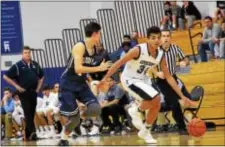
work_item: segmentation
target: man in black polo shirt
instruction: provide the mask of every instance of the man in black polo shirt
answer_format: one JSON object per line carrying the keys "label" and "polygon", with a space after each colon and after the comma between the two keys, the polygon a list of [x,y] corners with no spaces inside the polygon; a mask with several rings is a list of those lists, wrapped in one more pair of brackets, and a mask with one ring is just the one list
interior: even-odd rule
{"label": "man in black polo shirt", "polygon": [[22,51],[22,60],[19,61],[10,68],[3,77],[9,84],[13,86],[20,92],[19,96],[21,101],[22,107],[24,111],[26,124],[26,128],[25,131],[26,135],[26,139],[33,140],[37,140],[37,137],[35,131],[34,118],[35,110],[37,102],[37,95],[43,83],[44,78],[44,74],[43,71],[37,62],[31,60],[31,49],[27,46],[25,46]]}

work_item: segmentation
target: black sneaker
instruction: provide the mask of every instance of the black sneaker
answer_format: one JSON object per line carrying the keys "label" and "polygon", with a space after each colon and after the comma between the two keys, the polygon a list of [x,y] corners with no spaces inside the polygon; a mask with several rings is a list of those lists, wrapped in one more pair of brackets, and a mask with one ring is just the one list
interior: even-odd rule
{"label": "black sneaker", "polygon": [[116,126],[114,129],[116,135],[119,135],[121,132],[121,126]]}
{"label": "black sneaker", "polygon": [[63,140],[61,139],[58,144],[58,146],[69,146],[69,141],[67,140]]}
{"label": "black sneaker", "polygon": [[37,141],[39,139],[34,131],[30,136],[29,139],[31,141]]}

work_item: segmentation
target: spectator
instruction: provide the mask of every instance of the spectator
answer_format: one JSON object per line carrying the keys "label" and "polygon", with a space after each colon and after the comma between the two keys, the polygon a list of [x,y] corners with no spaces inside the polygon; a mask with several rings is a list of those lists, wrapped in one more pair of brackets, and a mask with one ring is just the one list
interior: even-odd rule
{"label": "spectator", "polygon": [[167,25],[169,20],[172,20],[172,13],[170,5],[170,2],[169,1],[165,1],[164,4],[164,15],[166,15],[162,18],[161,23],[161,29],[165,29],[167,26],[165,25]]}
{"label": "spectator", "polygon": [[[24,115],[24,111],[23,111],[19,97],[19,93],[18,92],[14,92],[16,93],[13,93],[14,104],[15,104],[14,110],[12,114],[14,128],[16,129],[16,133],[17,137],[22,137],[22,130],[24,133],[25,126]],[[25,137],[24,135],[23,137]]]}
{"label": "spectator", "polygon": [[123,42],[122,45],[123,50],[120,56],[121,59],[127,52],[128,52],[131,47],[131,42]]}
{"label": "spectator", "polygon": [[[115,131],[115,133],[120,133],[118,132],[122,131],[122,125],[120,121],[119,120],[119,116],[125,116],[126,114],[126,113],[123,107],[123,103],[122,105],[121,103],[126,96],[124,91],[118,86],[112,78],[109,78],[109,79],[102,90],[104,93],[104,101],[101,103],[100,104],[102,108],[102,112],[101,117],[103,121],[103,127],[102,125],[103,131],[103,133],[110,133],[111,131]],[[110,121],[109,116],[112,116],[113,120],[113,123]]]}
{"label": "spectator", "polygon": [[217,22],[220,18],[223,22],[225,19],[225,1],[217,1],[216,4],[217,4],[217,8],[215,14],[215,22]]}
{"label": "spectator", "polygon": [[1,102],[1,124],[4,124],[5,126],[5,135],[7,139],[12,137],[12,114],[14,110],[14,105],[15,105],[13,100],[12,97],[12,92],[10,88],[6,87],[4,89],[4,95]]}
{"label": "spectator", "polygon": [[20,92],[19,96],[21,101],[22,107],[24,111],[26,124],[25,135],[26,133],[26,139],[33,140],[38,140],[35,130],[34,120],[36,104],[37,104],[37,95],[42,86],[44,78],[44,73],[42,69],[37,62],[31,60],[31,49],[27,46],[25,46],[22,51],[22,60],[19,61],[10,68],[3,77],[9,84],[13,86]]}
{"label": "spectator", "polygon": [[[183,22],[186,18],[187,21],[187,25],[189,29],[192,25],[195,19],[196,20],[201,20],[201,15],[199,11],[192,1],[190,1],[184,0],[183,3],[183,5],[181,11],[181,18],[183,18],[179,20],[179,24],[181,25],[185,23]],[[184,28],[184,25],[183,26]]]}
{"label": "spectator", "polygon": [[220,40],[218,44],[216,44],[215,50],[215,54],[217,58],[224,59],[225,57],[225,21],[224,21],[221,26],[222,26],[221,29],[222,27],[222,31]]}
{"label": "spectator", "polygon": [[181,16],[181,7],[178,5],[177,5],[176,1],[166,1],[165,4],[165,16],[162,21],[162,24],[161,29],[165,29],[170,28],[168,29],[173,30],[177,28],[177,24],[178,20]]}
{"label": "spectator", "polygon": [[[45,127],[47,131],[46,135],[45,133],[45,138],[54,137],[55,137],[56,133],[55,131],[54,124],[53,115],[55,115],[59,114],[59,107],[57,107],[59,102],[57,97],[51,93],[50,92],[50,86],[46,85],[43,88],[42,93],[43,91],[43,104],[41,109],[38,113],[38,117],[42,120],[44,120],[44,117],[47,117],[48,123],[47,122],[48,126],[49,127]],[[48,128],[50,128],[49,132],[48,129]],[[45,122],[47,121],[42,121]],[[46,123],[45,124],[46,126]]]}
{"label": "spectator", "polygon": [[199,48],[198,48],[202,63],[203,62],[207,62],[208,60],[206,52],[206,50],[210,50],[213,57],[215,58],[214,46],[219,43],[219,41],[221,34],[222,33],[221,28],[218,24],[214,23],[213,22],[212,18],[210,16],[206,16],[204,19],[204,22],[206,27],[203,32],[203,37],[199,42]]}
{"label": "spectator", "polygon": [[[129,42],[131,45],[131,39],[130,35],[124,35],[123,37],[123,41],[121,45],[118,49],[118,50],[112,53],[110,57],[111,57],[111,59],[113,62],[119,59],[120,59],[122,52],[124,52],[124,49],[122,45],[124,42]],[[129,50],[131,47],[130,45],[130,47]]]}

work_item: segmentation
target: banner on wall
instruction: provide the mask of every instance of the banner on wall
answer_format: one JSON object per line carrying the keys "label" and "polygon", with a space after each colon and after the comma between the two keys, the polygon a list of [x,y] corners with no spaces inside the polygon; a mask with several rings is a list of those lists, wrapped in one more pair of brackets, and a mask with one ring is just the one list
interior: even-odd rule
{"label": "banner on wall", "polygon": [[20,9],[20,5],[19,1],[1,1],[1,54],[17,54],[21,52],[23,46],[23,42],[22,25]]}

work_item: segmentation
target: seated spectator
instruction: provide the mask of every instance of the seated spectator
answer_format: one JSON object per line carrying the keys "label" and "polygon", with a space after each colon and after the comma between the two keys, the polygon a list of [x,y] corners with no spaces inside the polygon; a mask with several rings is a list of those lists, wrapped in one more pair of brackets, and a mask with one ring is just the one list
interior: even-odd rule
{"label": "seated spectator", "polygon": [[122,45],[123,50],[120,56],[121,59],[131,48],[131,42],[123,42]]}
{"label": "seated spectator", "polygon": [[[122,124],[119,120],[120,115],[121,116],[125,117],[126,113],[122,103],[121,103],[126,96],[124,91],[116,84],[112,78],[110,78],[104,86],[105,87],[101,90],[104,92],[104,101],[101,103],[100,104],[102,108],[102,110],[101,117],[103,122],[102,129],[103,127],[102,132],[105,133],[112,133],[111,131],[115,132],[116,133],[120,133],[122,130]],[[112,116],[112,121],[113,121],[112,123],[108,116]]]}
{"label": "seated spectator", "polygon": [[220,40],[218,44],[216,44],[215,50],[215,54],[216,58],[223,59],[225,59],[225,21],[224,21],[221,26],[222,26],[221,29],[222,27],[222,32]]}
{"label": "seated spectator", "polygon": [[216,4],[217,4],[217,8],[215,14],[215,22],[219,21],[220,20],[224,21],[225,19],[225,1],[217,1]]}
{"label": "seated spectator", "polygon": [[[131,38],[130,35],[124,35],[123,37],[123,41],[120,47],[119,47],[117,51],[113,52],[110,56],[110,57],[113,62],[119,59],[120,59],[120,57],[122,53],[124,50],[124,49],[122,45],[124,42],[129,42],[130,43],[131,42]],[[132,48],[131,46],[130,48]]]}
{"label": "seated spectator", "polygon": [[[197,20],[201,20],[201,15],[199,11],[192,1],[190,1],[184,0],[183,3],[183,5],[181,11],[181,20],[180,18],[179,23],[180,25],[184,24],[184,19],[185,20],[187,20],[187,25],[189,29],[193,24],[194,21]],[[184,30],[184,25],[183,26],[182,30],[183,28]]]}
{"label": "seated spectator", "polygon": [[169,1],[165,1],[164,4],[164,15],[166,15],[162,18],[161,23],[161,28],[162,30],[169,27],[165,26],[168,25],[168,21],[170,20],[171,22],[172,18],[172,13],[170,5],[170,2]]}
{"label": "seated spectator", "polygon": [[199,42],[199,47],[198,49],[201,59],[202,62],[207,62],[208,60],[207,53],[206,55],[206,50],[210,50],[213,57],[215,58],[215,52],[214,50],[215,44],[218,44],[220,40],[219,41],[222,32],[221,28],[218,24],[214,23],[213,22],[212,18],[210,16],[206,16],[204,19],[205,26],[206,26],[203,32],[203,37]]}
{"label": "seated spectator", "polygon": [[4,89],[4,95],[1,102],[1,125],[4,124],[5,126],[5,137],[7,138],[11,138],[12,136],[12,114],[14,110],[15,105],[14,102],[12,98],[12,92],[10,88],[6,87]]}
{"label": "seated spectator", "polygon": [[164,3],[165,7],[165,15],[163,19],[162,18],[162,22],[161,29],[166,29],[173,30],[177,28],[178,20],[181,16],[181,7],[178,5],[177,5],[176,1],[167,1]]}
{"label": "seated spectator", "polygon": [[20,138],[18,137],[22,137],[22,131],[24,134],[25,124],[24,115],[24,111],[23,111],[19,97],[19,93],[17,92],[16,91],[13,95],[14,103],[15,105],[14,110],[12,114],[14,129],[15,127],[17,137]]}
{"label": "seated spectator", "polygon": [[[54,137],[56,134],[54,124],[54,115],[59,115],[59,109],[58,105],[59,101],[58,102],[58,97],[57,97],[51,93],[50,92],[50,86],[46,85],[43,88],[42,93],[43,91],[43,104],[41,110],[39,110],[38,115],[39,119],[41,119],[43,123],[44,121],[46,126],[46,121],[44,120],[46,116],[47,117],[48,123],[47,123],[50,129],[49,131],[48,129],[46,135],[45,133],[45,138]],[[47,130],[47,127],[46,128]]]}

